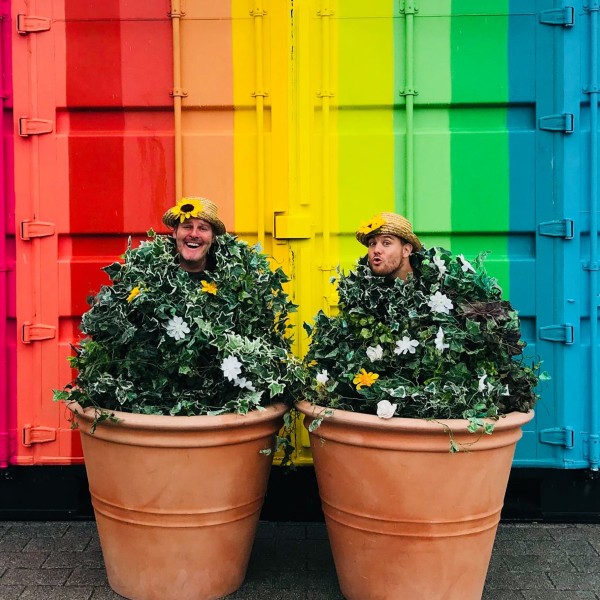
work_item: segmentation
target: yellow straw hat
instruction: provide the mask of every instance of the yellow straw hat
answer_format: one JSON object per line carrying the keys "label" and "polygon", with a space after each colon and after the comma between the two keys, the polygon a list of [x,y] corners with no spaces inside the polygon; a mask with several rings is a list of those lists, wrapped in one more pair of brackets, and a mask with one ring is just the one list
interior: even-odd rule
{"label": "yellow straw hat", "polygon": [[368,246],[368,240],[372,235],[387,234],[394,235],[412,244],[415,251],[421,250],[423,246],[419,239],[413,232],[411,223],[404,217],[394,213],[388,212],[381,212],[373,217],[368,221],[362,224],[356,232],[356,239],[362,244]]}
{"label": "yellow straw hat", "polygon": [[194,218],[205,220],[211,224],[216,235],[220,235],[226,232],[225,226],[217,215],[217,206],[208,199],[200,197],[185,197],[177,201],[176,205],[165,212],[162,218],[162,222],[167,226],[174,229],[177,224],[182,223],[187,219]]}

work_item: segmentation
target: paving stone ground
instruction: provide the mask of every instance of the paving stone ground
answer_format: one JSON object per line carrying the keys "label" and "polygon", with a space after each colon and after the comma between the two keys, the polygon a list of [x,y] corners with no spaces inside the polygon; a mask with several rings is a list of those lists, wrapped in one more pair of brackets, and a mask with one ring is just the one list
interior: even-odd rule
{"label": "paving stone ground", "polygon": [[[580,524],[500,523],[482,600],[600,600],[600,524]],[[0,522],[0,600],[118,600],[122,598],[111,590],[107,581],[95,523],[91,522]],[[344,600],[338,587],[325,526],[321,523],[300,523],[260,522],[245,583],[229,600]],[[412,600],[399,593],[398,600]]]}

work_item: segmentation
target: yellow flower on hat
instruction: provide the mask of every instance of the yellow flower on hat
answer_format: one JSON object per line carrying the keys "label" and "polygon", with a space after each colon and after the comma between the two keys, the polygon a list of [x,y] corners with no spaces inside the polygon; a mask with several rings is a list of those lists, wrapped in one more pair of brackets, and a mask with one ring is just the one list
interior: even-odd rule
{"label": "yellow flower on hat", "polygon": [[381,227],[386,224],[386,220],[380,215],[376,215],[366,222],[362,223],[357,232],[366,235],[375,231]]}
{"label": "yellow flower on hat", "polygon": [[217,287],[216,283],[212,282],[209,282],[205,280],[203,280],[199,283],[201,283],[202,289],[201,291],[215,295],[217,294]]}
{"label": "yellow flower on hat", "polygon": [[199,217],[203,210],[203,206],[199,199],[195,198],[183,198],[177,201],[176,206],[171,209],[172,214],[182,223],[188,218]]}
{"label": "yellow flower on hat", "polygon": [[371,372],[367,372],[363,367],[359,373],[354,376],[353,382],[356,386],[356,389],[359,390],[364,386],[369,387],[379,378],[379,374]]}
{"label": "yellow flower on hat", "polygon": [[135,297],[137,297],[141,292],[142,291],[139,286],[135,286],[131,291],[128,297],[127,298],[127,302],[131,303]]}

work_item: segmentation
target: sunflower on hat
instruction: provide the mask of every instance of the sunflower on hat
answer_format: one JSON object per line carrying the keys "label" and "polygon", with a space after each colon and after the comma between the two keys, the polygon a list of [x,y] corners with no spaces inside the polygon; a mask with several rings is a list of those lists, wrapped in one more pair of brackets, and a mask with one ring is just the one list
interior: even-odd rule
{"label": "sunflower on hat", "polygon": [[182,223],[189,218],[196,218],[203,212],[203,206],[201,202],[198,198],[183,198],[177,201],[176,205],[171,210],[172,214]]}
{"label": "sunflower on hat", "polygon": [[376,215],[369,220],[370,221],[363,222],[359,228],[358,227],[357,233],[362,233],[360,234],[366,235],[370,234],[376,231],[386,224],[386,220],[380,215]]}

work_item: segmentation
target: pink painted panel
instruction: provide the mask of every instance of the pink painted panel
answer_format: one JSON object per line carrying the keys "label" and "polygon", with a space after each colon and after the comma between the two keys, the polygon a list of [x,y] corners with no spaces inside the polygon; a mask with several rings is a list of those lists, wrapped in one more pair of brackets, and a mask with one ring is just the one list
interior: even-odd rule
{"label": "pink painted panel", "polygon": [[0,222],[0,414],[0,468],[6,468],[15,452],[14,437],[16,413],[15,306],[15,294],[14,262],[15,252],[14,223],[14,199],[12,101],[11,38],[10,0],[3,0],[0,4],[0,66],[2,77],[0,84]]}

